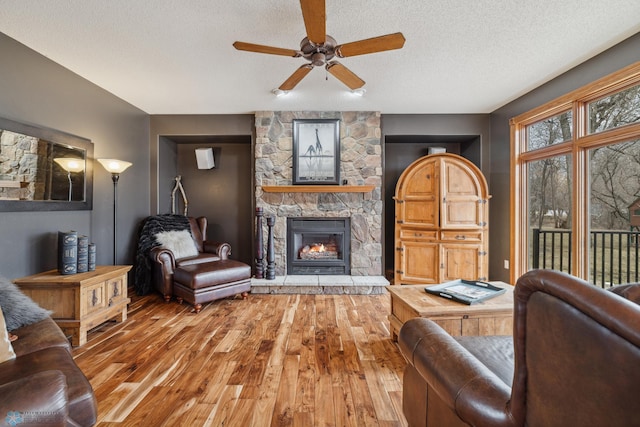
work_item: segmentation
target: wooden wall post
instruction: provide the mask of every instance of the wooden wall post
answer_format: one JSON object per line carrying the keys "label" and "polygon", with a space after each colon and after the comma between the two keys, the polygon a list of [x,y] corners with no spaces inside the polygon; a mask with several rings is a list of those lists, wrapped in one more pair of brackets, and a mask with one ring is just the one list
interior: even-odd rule
{"label": "wooden wall post", "polygon": [[263,224],[262,219],[264,214],[262,207],[256,207],[256,219],[255,242],[256,253],[255,262],[255,278],[260,279],[264,278],[264,255],[263,232]]}
{"label": "wooden wall post", "polygon": [[275,224],[275,216],[267,217],[268,234],[267,257],[267,261],[266,280],[275,280],[275,253],[273,231],[273,227]]}

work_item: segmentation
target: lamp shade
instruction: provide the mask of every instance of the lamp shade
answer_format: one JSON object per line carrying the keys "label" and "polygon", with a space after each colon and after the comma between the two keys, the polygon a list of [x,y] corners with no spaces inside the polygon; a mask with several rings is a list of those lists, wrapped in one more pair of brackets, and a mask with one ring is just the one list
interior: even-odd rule
{"label": "lamp shade", "polygon": [[125,170],[132,165],[132,163],[115,159],[97,159],[102,165],[105,169],[113,174],[117,174],[121,173]]}
{"label": "lamp shade", "polygon": [[213,148],[199,148],[195,150],[198,169],[211,169],[215,167],[215,163],[213,153]]}
{"label": "lamp shade", "polygon": [[54,158],[53,160],[59,165],[67,172],[82,172],[85,168],[84,160],[76,158],[69,158],[65,157],[63,158]]}

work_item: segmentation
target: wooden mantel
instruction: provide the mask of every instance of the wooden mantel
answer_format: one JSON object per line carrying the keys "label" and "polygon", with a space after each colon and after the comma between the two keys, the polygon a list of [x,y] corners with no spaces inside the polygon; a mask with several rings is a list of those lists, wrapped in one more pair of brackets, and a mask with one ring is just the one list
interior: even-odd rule
{"label": "wooden mantel", "polygon": [[375,187],[374,185],[287,185],[283,186],[262,186],[263,191],[267,193],[353,193],[355,192],[364,193],[372,191]]}

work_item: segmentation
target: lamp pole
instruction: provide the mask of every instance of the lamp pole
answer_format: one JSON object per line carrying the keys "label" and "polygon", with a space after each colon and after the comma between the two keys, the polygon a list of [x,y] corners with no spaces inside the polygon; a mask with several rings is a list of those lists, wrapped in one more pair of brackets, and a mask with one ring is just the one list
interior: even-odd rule
{"label": "lamp pole", "polygon": [[117,202],[118,198],[117,193],[117,186],[120,174],[133,163],[112,159],[97,159],[107,171],[111,173],[114,191],[113,196],[113,262],[115,266],[117,263]]}
{"label": "lamp pole", "polygon": [[117,186],[119,179],[119,173],[112,173],[113,189],[114,189],[113,194],[114,199],[113,206],[113,264],[117,266],[117,199],[118,201],[117,192]]}

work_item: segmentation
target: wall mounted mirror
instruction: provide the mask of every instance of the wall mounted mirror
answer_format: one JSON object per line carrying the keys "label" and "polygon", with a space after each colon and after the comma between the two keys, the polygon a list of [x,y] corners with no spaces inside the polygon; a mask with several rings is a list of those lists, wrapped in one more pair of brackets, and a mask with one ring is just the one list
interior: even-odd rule
{"label": "wall mounted mirror", "polygon": [[90,140],[58,131],[15,122],[7,119],[0,118],[0,211],[8,212],[13,211],[87,210],[92,210],[93,146]]}

